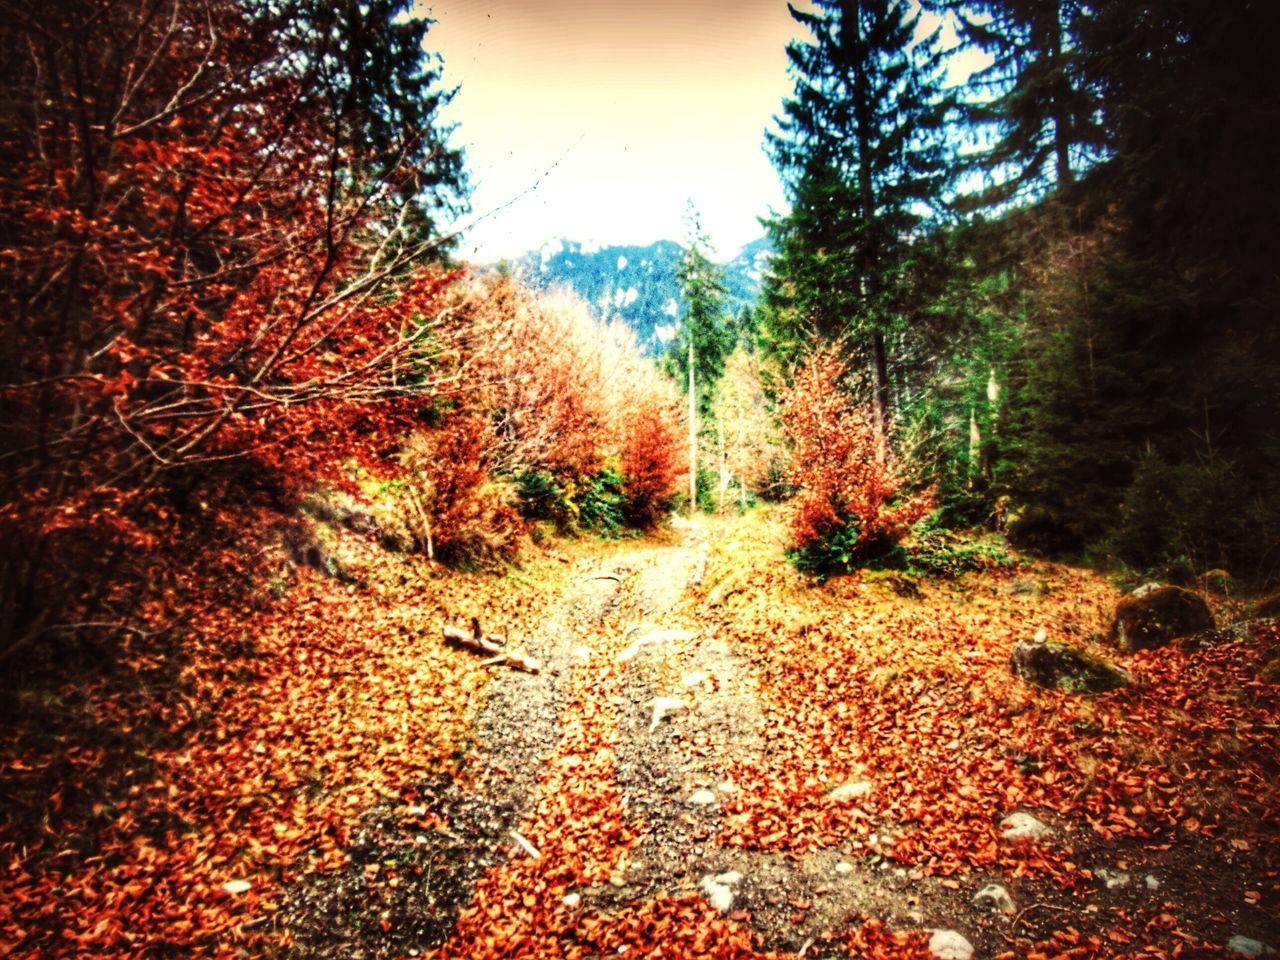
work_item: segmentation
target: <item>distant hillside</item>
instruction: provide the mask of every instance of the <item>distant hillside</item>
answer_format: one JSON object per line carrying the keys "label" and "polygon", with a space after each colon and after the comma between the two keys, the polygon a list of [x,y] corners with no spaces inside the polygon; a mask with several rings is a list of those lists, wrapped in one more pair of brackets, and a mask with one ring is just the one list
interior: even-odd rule
{"label": "distant hillside", "polygon": [[[602,316],[620,318],[635,329],[643,347],[652,354],[661,351],[684,307],[676,272],[684,249],[678,243],[664,240],[645,246],[592,246],[568,240],[555,240],[507,264],[514,274],[532,286],[544,289],[562,286],[572,290],[599,309]],[[771,247],[765,237],[746,245],[733,259],[723,265],[729,297],[728,308],[735,314],[745,305],[755,305]]]}

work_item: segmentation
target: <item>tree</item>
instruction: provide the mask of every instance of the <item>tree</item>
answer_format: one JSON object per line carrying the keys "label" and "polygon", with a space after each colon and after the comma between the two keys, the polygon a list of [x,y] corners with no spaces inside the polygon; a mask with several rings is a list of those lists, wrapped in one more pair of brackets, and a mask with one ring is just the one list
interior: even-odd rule
{"label": "tree", "polygon": [[761,358],[744,343],[740,343],[726,360],[725,371],[714,402],[713,414],[722,446],[724,468],[719,496],[722,502],[730,482],[737,484],[739,510],[745,510],[750,497],[773,494],[770,484],[783,473],[785,458],[773,411],[765,392],[760,369]]}
{"label": "tree", "polygon": [[702,228],[698,212],[690,205],[687,216],[688,244],[677,272],[685,308],[667,357],[668,368],[685,385],[689,404],[690,511],[697,509],[697,432],[699,419],[710,415],[716,384],[723,372],[725,355],[732,349],[733,332],[724,309],[726,290],[721,269],[712,262],[708,254],[709,240]]}
{"label": "tree", "polygon": [[439,76],[421,49],[429,23],[406,15],[404,2],[247,5],[232,0],[130,0],[106,5],[61,4],[43,11],[17,4],[0,20],[0,86],[6,104],[0,142],[7,178],[0,213],[0,330],[7,345],[0,368],[0,569],[0,655],[47,630],[55,595],[90,596],[122,552],[154,545],[172,533],[178,508],[218,465],[253,457],[281,490],[296,488],[336,451],[389,458],[394,452],[395,422],[409,422],[455,332],[445,311],[448,276],[408,267],[439,258],[441,239],[426,210],[444,216],[464,204],[466,180],[437,113],[450,94],[436,91]]}
{"label": "tree", "polygon": [[800,568],[817,572],[844,572],[886,555],[933,506],[930,496],[909,496],[904,492],[902,479],[876,453],[878,442],[866,407],[855,403],[843,385],[848,370],[837,345],[827,345],[806,358],[780,399],[782,426],[792,450],[791,484],[796,490],[792,520],[792,559]]}
{"label": "tree", "polygon": [[957,51],[977,50],[991,57],[991,64],[968,77],[961,111],[964,124],[982,148],[966,153],[964,167],[986,174],[986,187],[967,198],[970,205],[993,206],[1069,187],[1087,167],[1105,154],[1108,140],[1101,123],[1099,98],[1086,76],[1079,34],[1093,8],[1077,0],[935,0],[932,7],[952,13],[962,42]]}
{"label": "tree", "polygon": [[909,259],[931,211],[939,208],[948,179],[942,133],[949,106],[941,90],[936,36],[917,38],[919,12],[896,0],[819,0],[813,14],[791,7],[792,16],[813,34],[810,42],[795,41],[787,47],[797,85],[766,141],[792,204],[791,213],[768,224],[778,254],[767,294],[775,322],[774,340],[803,341],[796,328],[829,340],[847,333],[868,346],[877,435],[885,442],[890,415],[890,365],[888,335],[909,320],[913,298]]}

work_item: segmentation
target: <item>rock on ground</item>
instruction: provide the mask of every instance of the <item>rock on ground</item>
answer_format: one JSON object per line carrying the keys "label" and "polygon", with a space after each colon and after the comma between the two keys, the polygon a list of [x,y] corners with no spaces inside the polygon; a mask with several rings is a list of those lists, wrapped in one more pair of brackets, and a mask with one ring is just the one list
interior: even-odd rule
{"label": "rock on ground", "polygon": [[1129,674],[1106,660],[1069,645],[1054,641],[1036,642],[1019,641],[1015,646],[1010,657],[1010,668],[1013,673],[1032,684],[1047,689],[1057,689],[1075,693],[1101,693],[1124,685],[1130,681]]}
{"label": "rock on ground", "polygon": [[1206,603],[1198,594],[1175,586],[1165,586],[1140,596],[1131,596],[1119,601],[1111,629],[1111,638],[1121,650],[1128,652],[1163,647],[1176,638],[1190,636],[1203,631],[1215,629],[1216,624]]}
{"label": "rock on ground", "polygon": [[830,792],[830,798],[837,802],[846,802],[862,798],[868,795],[872,789],[872,784],[868,781],[858,781],[840,785]]}
{"label": "rock on ground", "polygon": [[1004,839],[1012,841],[1037,838],[1053,834],[1053,829],[1030,814],[1023,812],[1016,812],[1001,820],[1001,834]]}
{"label": "rock on ground", "polygon": [[1226,948],[1229,952],[1248,957],[1257,957],[1274,955],[1276,951],[1260,941],[1243,936],[1238,935],[1232,937],[1228,942]]}
{"label": "rock on ground", "polygon": [[928,945],[931,954],[939,960],[971,960],[974,954],[974,949],[968,940],[955,930],[934,930]]}
{"label": "rock on ground", "polygon": [[982,888],[973,898],[974,905],[991,911],[1011,915],[1017,911],[1011,896],[1006,888],[998,884],[991,883]]}

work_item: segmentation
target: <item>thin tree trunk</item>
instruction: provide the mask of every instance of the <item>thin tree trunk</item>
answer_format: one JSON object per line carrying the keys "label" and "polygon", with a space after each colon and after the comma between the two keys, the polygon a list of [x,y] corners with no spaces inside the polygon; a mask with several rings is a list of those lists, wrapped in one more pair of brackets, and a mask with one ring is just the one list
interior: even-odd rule
{"label": "thin tree trunk", "polygon": [[877,459],[883,462],[886,454],[889,427],[890,391],[887,367],[887,354],[884,333],[877,329],[872,336],[872,356],[874,395],[873,405],[877,444]]}
{"label": "thin tree trunk", "polygon": [[739,502],[740,513],[745,513],[747,504],[746,497],[745,479],[743,475],[744,467],[745,427],[743,418],[741,394],[739,392],[735,398],[735,403],[737,418],[737,448],[736,459],[738,470]]}
{"label": "thin tree trunk", "polygon": [[697,407],[695,386],[694,349],[691,330],[688,351],[689,435],[690,504],[690,517],[694,515],[697,509]]}

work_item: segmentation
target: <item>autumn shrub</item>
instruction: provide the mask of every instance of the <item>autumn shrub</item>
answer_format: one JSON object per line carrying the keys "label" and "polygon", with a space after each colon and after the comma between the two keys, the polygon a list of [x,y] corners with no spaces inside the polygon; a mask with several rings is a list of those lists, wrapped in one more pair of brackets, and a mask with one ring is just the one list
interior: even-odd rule
{"label": "autumn shrub", "polygon": [[667,514],[687,472],[684,449],[684,424],[674,386],[655,369],[634,371],[632,400],[616,412],[617,455],[624,481],[623,490],[625,498],[622,509],[628,523],[641,528],[653,527]]}
{"label": "autumn shrub", "polygon": [[513,558],[525,526],[514,504],[514,490],[498,481],[491,470],[497,446],[491,426],[475,415],[461,414],[436,429],[419,431],[408,439],[402,457],[410,482],[402,492],[404,513],[421,548],[431,557],[462,566],[482,566]]}
{"label": "autumn shrub", "polygon": [[845,386],[846,366],[835,346],[811,354],[781,396],[781,421],[792,450],[791,484],[794,488],[790,557],[798,569],[820,573],[847,571],[893,554],[912,526],[931,509],[930,496],[909,494],[874,433],[869,411],[849,394]]}
{"label": "autumn shrub", "polygon": [[163,1],[155,4],[62,4],[0,21],[0,85],[11,108],[0,114],[0,150],[6,175],[0,222],[0,527],[0,661],[80,624],[123,623],[138,606],[120,592],[145,581],[157,556],[218,525],[245,527],[223,514],[243,508],[242,482],[259,489],[279,515],[302,488],[349,455],[386,460],[415,409],[409,397],[435,382],[428,354],[449,349],[439,294],[449,277],[419,268],[440,255],[436,222],[465,205],[465,175],[436,112],[450,97],[423,45],[428,21],[404,15],[403,5],[377,0],[350,17],[333,5]]}

